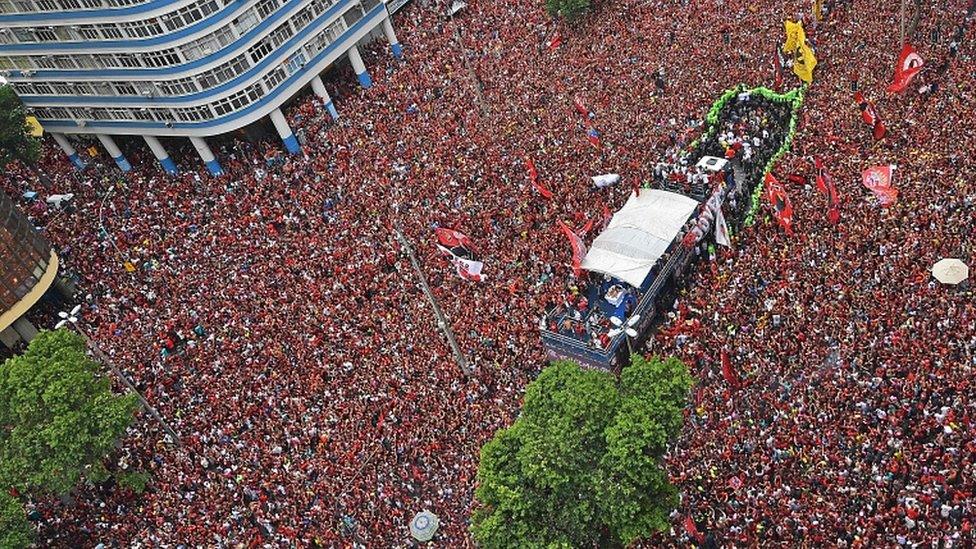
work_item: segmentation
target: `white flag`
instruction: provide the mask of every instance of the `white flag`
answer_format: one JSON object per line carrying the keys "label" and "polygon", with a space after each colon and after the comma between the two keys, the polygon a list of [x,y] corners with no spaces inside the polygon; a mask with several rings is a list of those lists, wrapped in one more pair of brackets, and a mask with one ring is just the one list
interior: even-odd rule
{"label": "white flag", "polygon": [[715,237],[716,243],[727,247],[731,247],[731,243],[729,235],[729,231],[720,205],[715,208],[716,217],[715,215]]}
{"label": "white flag", "polygon": [[615,184],[620,181],[620,175],[612,173],[610,174],[605,174],[591,177],[596,188],[602,188],[610,186]]}
{"label": "white flag", "polygon": [[483,267],[483,262],[456,257],[455,256],[454,261],[458,275],[465,279],[477,282],[482,282],[488,278],[481,274]]}

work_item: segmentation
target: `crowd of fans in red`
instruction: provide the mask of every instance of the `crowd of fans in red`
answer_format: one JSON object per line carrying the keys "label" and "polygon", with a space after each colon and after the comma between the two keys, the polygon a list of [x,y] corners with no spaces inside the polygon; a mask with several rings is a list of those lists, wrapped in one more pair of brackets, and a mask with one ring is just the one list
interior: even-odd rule
{"label": "crowd of fans in red", "polygon": [[[73,212],[29,207],[85,293],[83,316],[101,347],[129,374],[181,436],[179,447],[142,415],[112,466],[149,470],[153,481],[141,497],[107,485],[81,490],[73,506],[38,501],[42,545],[169,546],[403,546],[409,544],[408,520],[423,508],[440,516],[439,543],[448,548],[471,545],[467,529],[479,448],[517,414],[522,388],[545,364],[537,329],[541,314],[571,291],[570,248],[554,223],[562,218],[575,228],[622,204],[632,185],[650,179],[656,161],[690,134],[719,93],[735,84],[770,85],[784,18],[802,15],[820,60],[791,151],[775,171],[812,177],[812,156],[822,157],[838,184],[843,204],[840,225],[827,223],[825,199],[810,186],[792,185],[795,237],[787,237],[765,213],[713,261],[699,263],[650,351],[683,356],[698,379],[684,430],[666,464],[683,497],[671,530],[654,544],[687,544],[685,517],[691,516],[704,536],[722,546],[755,544],[869,546],[971,543],[975,454],[972,376],[976,360],[976,306],[971,289],[938,285],[926,269],[943,256],[973,261],[975,184],[974,25],[965,19],[968,0],[949,0],[923,9],[912,41],[931,66],[914,84],[940,83],[934,94],[884,95],[899,49],[897,3],[841,2],[813,25],[808,1],[771,5],[743,0],[598,2],[596,11],[576,27],[557,25],[537,3],[473,2],[451,21],[441,3],[416,0],[394,18],[407,58],[398,62],[376,45],[366,59],[376,85],[361,91],[347,69],[332,76],[340,120],[334,123],[311,96],[293,104],[288,118],[303,144],[302,154],[286,157],[279,142],[230,141],[215,151],[228,175],[212,179],[192,151],[172,151],[182,175],[165,177],[146,149],[126,152],[136,170],[121,177],[104,155],[77,176],[58,150],[46,150],[43,164],[57,191],[77,194]],[[433,226],[461,229],[477,243],[488,280],[478,284],[461,279],[433,248]],[[409,238],[476,374],[465,378],[450,352],[406,256],[393,236],[398,228]],[[895,162],[898,204],[881,210],[859,182],[861,169]],[[890,136],[875,144],[851,99],[853,82],[884,115]],[[591,145],[572,113],[574,96],[584,98],[603,136],[600,149]],[[40,184],[13,168],[0,181],[13,197]],[[531,156],[552,200],[534,193],[525,174],[524,157]],[[623,184],[594,191],[589,175],[622,173]],[[737,380],[721,375],[719,356],[725,349]]]}

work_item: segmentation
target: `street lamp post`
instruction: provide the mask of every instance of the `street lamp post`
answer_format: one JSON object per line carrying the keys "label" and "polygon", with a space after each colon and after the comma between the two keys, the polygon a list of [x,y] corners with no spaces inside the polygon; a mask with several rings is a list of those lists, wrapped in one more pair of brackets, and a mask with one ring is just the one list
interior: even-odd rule
{"label": "street lamp post", "polygon": [[59,329],[69,324],[73,326],[85,341],[86,346],[101,363],[107,366],[120,381],[131,391],[136,394],[142,406],[166,432],[177,445],[181,445],[179,437],[169,424],[164,420],[158,412],[145,398],[130,380],[98,346],[79,323],[79,313],[82,305],[77,305],[69,312],[59,312],[58,316],[62,319],[55,325],[55,329]]}
{"label": "street lamp post", "polygon": [[455,356],[456,360],[465,376],[471,376],[473,372],[471,367],[455,338],[453,331],[428,284],[426,277],[418,261],[410,243],[398,228],[395,233],[403,249],[408,255],[412,265],[419,279],[421,288],[424,292],[432,306],[436,317],[437,325],[443,332]]}
{"label": "street lamp post", "polygon": [[628,351],[628,361],[633,352],[631,338],[636,338],[639,334],[634,328],[641,318],[641,314],[637,314],[628,319],[625,323],[615,316],[610,316],[610,321],[614,328],[607,333],[611,338],[623,332],[627,343]]}

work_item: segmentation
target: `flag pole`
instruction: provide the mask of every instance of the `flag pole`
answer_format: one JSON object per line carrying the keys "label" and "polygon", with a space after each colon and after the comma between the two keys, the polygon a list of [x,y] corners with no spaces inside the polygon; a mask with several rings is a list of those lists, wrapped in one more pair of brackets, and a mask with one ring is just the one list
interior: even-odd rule
{"label": "flag pole", "polygon": [[901,23],[900,30],[901,42],[900,46],[904,48],[905,40],[905,10],[906,0],[901,0]]}

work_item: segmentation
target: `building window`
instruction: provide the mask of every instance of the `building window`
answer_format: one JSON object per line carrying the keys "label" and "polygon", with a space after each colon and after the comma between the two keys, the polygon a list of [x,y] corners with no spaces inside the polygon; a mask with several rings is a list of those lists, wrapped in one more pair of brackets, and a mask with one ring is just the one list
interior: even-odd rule
{"label": "building window", "polygon": [[170,48],[163,50],[154,52],[150,52],[144,55],[144,59],[148,67],[162,67],[175,65],[181,63],[181,58],[175,49]]}
{"label": "building window", "polygon": [[260,20],[254,8],[251,8],[238,17],[233,23],[238,31],[242,35],[252,28],[257,25]]}
{"label": "building window", "polygon": [[101,33],[104,39],[114,40],[121,39],[125,38],[125,37],[120,29],[114,25],[101,25],[100,28]]}
{"label": "building window", "polygon": [[262,20],[266,18],[276,10],[278,6],[278,0],[262,0],[255,8],[258,14],[258,18]]}
{"label": "building window", "polygon": [[288,68],[289,74],[292,74],[302,69],[307,62],[305,54],[302,52],[298,52],[286,61]]}
{"label": "building window", "polygon": [[264,80],[267,87],[270,90],[275,87],[287,77],[287,73],[285,71],[284,65],[280,65],[265,76]]}

